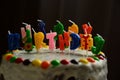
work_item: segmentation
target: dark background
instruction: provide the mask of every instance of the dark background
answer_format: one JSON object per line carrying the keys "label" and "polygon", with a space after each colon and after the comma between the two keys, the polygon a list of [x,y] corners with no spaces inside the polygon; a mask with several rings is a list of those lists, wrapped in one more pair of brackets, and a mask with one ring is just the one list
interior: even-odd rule
{"label": "dark background", "polygon": [[4,54],[7,49],[7,32],[9,29],[12,33],[19,32],[20,32],[20,27],[25,26],[21,23],[24,22],[31,24],[37,31],[37,19],[43,19],[46,24],[46,31],[49,32],[49,31],[56,23],[57,18],[59,20],[64,24],[66,30],[70,23],[67,21],[70,19],[74,21],[75,23],[79,25],[80,33],[82,30],[81,26],[83,23],[87,23],[89,21],[93,27],[93,34],[99,33],[99,34],[103,36],[103,37],[106,41],[103,51],[104,51],[108,58],[108,68],[109,72],[108,76],[108,80],[115,80],[119,79],[119,68],[120,68],[119,64],[120,64],[119,59],[120,55],[119,51],[120,35],[119,37],[120,31],[120,7],[120,1],[118,0],[18,0],[14,1],[10,0],[0,0],[0,46],[1,44],[0,51],[1,52],[0,54]]}

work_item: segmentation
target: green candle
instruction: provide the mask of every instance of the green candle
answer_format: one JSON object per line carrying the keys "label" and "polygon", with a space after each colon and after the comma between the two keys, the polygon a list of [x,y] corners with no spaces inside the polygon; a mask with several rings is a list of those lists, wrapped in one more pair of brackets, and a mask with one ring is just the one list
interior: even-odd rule
{"label": "green candle", "polygon": [[27,29],[26,32],[26,38],[25,36],[26,40],[24,46],[25,50],[29,52],[30,51],[33,49],[32,40],[30,33],[30,30]]}
{"label": "green candle", "polygon": [[56,32],[57,32],[57,37],[56,35],[55,40],[59,39],[58,38],[58,35],[61,34],[63,34],[64,30],[64,26],[61,22],[57,20],[57,24],[54,26],[53,31]]}
{"label": "green candle", "polygon": [[94,54],[98,54],[102,49],[105,42],[105,41],[102,37],[102,35],[101,37],[98,33],[97,36],[94,37],[95,46],[92,47],[92,51]]}

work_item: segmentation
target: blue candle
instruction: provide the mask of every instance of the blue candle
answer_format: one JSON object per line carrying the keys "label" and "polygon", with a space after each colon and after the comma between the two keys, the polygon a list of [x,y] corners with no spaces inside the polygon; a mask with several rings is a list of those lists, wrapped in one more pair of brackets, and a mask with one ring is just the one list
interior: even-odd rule
{"label": "blue candle", "polygon": [[43,32],[45,36],[46,34],[45,27],[45,23],[41,20],[37,20],[39,23],[38,24],[40,32]]}
{"label": "blue candle", "polygon": [[15,34],[11,33],[9,34],[8,35],[8,49],[11,51],[19,48],[20,47],[20,43],[19,45],[20,41],[20,35],[17,33],[13,33]]}
{"label": "blue candle", "polygon": [[80,46],[80,38],[78,34],[72,33],[70,35],[72,39],[72,41],[70,43],[70,49],[73,50],[74,50]]}

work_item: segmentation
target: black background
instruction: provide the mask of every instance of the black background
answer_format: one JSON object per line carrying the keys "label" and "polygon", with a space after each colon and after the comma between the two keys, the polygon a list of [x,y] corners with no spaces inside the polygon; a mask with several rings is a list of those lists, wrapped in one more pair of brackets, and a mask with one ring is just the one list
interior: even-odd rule
{"label": "black background", "polygon": [[119,59],[120,55],[119,51],[120,35],[120,11],[120,1],[118,0],[18,0],[14,1],[10,0],[0,0],[0,46],[0,54],[4,54],[7,49],[7,31],[9,30],[13,33],[18,32],[19,34],[20,30],[20,27],[23,27],[22,22],[25,22],[31,24],[31,26],[35,28],[36,32],[37,30],[37,19],[43,19],[46,24],[46,31],[49,32],[49,31],[56,23],[57,18],[59,20],[64,24],[66,30],[70,23],[67,21],[70,19],[74,21],[75,23],[79,25],[80,32],[82,32],[81,24],[86,23],[89,21],[93,27],[93,34],[94,36],[97,32],[98,33],[103,36],[106,41],[103,51],[104,51],[108,58],[108,68],[109,72],[108,76],[108,80],[115,80],[119,79],[119,68],[120,68],[119,64],[120,64]]}

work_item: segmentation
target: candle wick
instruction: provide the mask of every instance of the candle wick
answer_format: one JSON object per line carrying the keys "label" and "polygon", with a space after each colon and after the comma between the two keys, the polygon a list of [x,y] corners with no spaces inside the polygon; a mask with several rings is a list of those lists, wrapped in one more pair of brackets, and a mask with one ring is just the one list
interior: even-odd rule
{"label": "candle wick", "polygon": [[66,32],[64,29],[63,32]]}
{"label": "candle wick", "polygon": [[52,30],[50,30],[50,33],[52,33]]}
{"label": "candle wick", "polygon": [[60,23],[59,19],[58,21],[57,19],[56,22]]}
{"label": "candle wick", "polygon": [[22,24],[27,25],[29,24],[22,22]]}
{"label": "candle wick", "polygon": [[88,22],[88,25],[91,26],[90,22]]}
{"label": "candle wick", "polygon": [[10,30],[8,30],[8,34],[11,34]]}
{"label": "candle wick", "polygon": [[74,33],[73,31],[69,30],[69,32]]}
{"label": "candle wick", "polygon": [[34,33],[36,33],[33,27],[32,29]]}
{"label": "candle wick", "polygon": [[41,22],[43,21],[39,19],[36,21]]}
{"label": "candle wick", "polygon": [[74,24],[76,23],[71,20],[67,20],[70,22]]}

